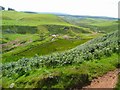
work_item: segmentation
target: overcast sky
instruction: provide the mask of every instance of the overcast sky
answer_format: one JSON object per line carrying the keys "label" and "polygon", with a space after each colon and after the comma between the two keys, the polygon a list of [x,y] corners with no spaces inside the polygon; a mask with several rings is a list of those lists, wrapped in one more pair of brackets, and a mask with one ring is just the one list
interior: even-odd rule
{"label": "overcast sky", "polygon": [[114,17],[118,17],[118,4],[119,0],[0,0],[0,6],[9,7],[10,7],[18,11],[28,11],[45,12],[52,12],[63,13],[75,15],[83,15],[100,16],[105,16]]}

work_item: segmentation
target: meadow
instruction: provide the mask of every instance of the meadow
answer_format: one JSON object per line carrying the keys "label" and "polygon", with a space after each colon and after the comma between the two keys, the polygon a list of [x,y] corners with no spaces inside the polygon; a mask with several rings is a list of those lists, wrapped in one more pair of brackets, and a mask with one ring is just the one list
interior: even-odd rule
{"label": "meadow", "polygon": [[[2,62],[0,65],[0,72],[2,73],[0,76],[0,83],[2,86],[2,88],[10,88],[12,85],[12,88],[27,88],[31,89],[36,88],[43,88],[50,89],[55,88],[70,89],[81,88],[86,85],[90,83],[93,79],[103,75],[108,72],[115,69],[119,67],[120,62],[118,58],[119,52],[119,38],[118,40],[119,33],[117,25],[118,24],[116,20],[107,19],[99,18],[100,19],[92,18],[80,18],[72,16],[62,16],[50,14],[42,14],[28,13],[13,11],[2,11],[3,15],[2,16],[3,19],[2,24],[2,37],[0,40],[2,41],[0,45],[2,48]],[[119,80],[116,86],[118,89],[119,85]]]}
{"label": "meadow", "polygon": [[[16,86],[16,87],[33,88],[31,87],[38,88],[53,88],[51,87],[57,88],[61,88],[59,87],[66,88],[71,88],[77,84],[82,84],[87,83],[94,78],[103,74],[110,70],[114,70],[118,65],[119,64],[118,57],[119,49],[117,44],[117,40],[116,35],[117,37],[117,32],[115,32],[96,39],[94,39],[88,42],[68,51],[60,53],[53,53],[52,55],[44,56],[36,56],[32,58],[23,58],[19,60],[16,62],[7,63],[2,66],[3,81],[7,80],[9,82],[5,84],[3,84],[3,86],[5,85],[5,87],[9,87],[9,86],[11,82],[15,82]],[[108,42],[110,38],[111,39],[112,38],[111,42]],[[28,78],[34,78],[32,79],[28,80],[30,79]],[[68,82],[68,79],[69,80],[71,81]],[[68,83],[66,83],[67,80]],[[64,71],[63,69],[64,67]],[[44,73],[45,71],[45,75]]]}

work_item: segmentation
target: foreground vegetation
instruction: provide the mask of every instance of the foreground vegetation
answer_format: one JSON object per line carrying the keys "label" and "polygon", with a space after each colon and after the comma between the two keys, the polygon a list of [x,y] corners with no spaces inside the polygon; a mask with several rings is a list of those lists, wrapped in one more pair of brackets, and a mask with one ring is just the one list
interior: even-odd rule
{"label": "foreground vegetation", "polygon": [[115,69],[118,65],[119,63],[117,55],[119,53],[118,42],[118,33],[116,30],[116,32],[108,34],[98,38],[92,40],[73,49],[60,53],[54,53],[50,55],[44,56],[36,56],[32,58],[23,58],[19,60],[16,62],[7,63],[3,64],[2,69],[2,74],[3,74],[1,78],[4,82],[8,82],[6,83],[2,83],[3,85],[3,87],[8,87],[13,83],[15,84],[14,87],[19,88],[17,87],[32,88],[32,87],[39,88],[75,88],[75,87],[80,85],[80,87],[86,83],[90,82],[90,80],[98,76],[102,75],[108,71],[111,70]]}
{"label": "foreground vegetation", "polygon": [[5,77],[1,78],[3,79],[3,87],[8,87],[13,83],[15,84],[14,88],[22,88],[20,87],[27,88],[76,88],[74,87],[80,88],[88,83],[90,83],[91,80],[99,76],[101,76],[111,70],[114,70],[116,68],[117,62],[115,62],[119,59],[115,58],[118,56],[115,54],[114,54],[110,57],[105,57],[100,59],[102,60],[98,60],[86,61],[81,64],[68,65],[63,67],[51,68],[44,67],[44,68],[37,69],[31,70],[32,71],[26,73],[23,75],[17,75],[17,74],[11,77],[12,78]]}
{"label": "foreground vegetation", "polygon": [[116,90],[120,90],[120,75],[119,73],[117,85],[116,86]]}

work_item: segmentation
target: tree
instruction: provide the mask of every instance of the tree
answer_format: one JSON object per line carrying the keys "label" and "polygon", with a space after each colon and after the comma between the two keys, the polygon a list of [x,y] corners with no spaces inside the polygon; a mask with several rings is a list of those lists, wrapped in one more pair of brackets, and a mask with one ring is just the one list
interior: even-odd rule
{"label": "tree", "polygon": [[10,8],[8,8],[8,11],[16,11],[14,9]]}
{"label": "tree", "polygon": [[1,6],[0,5],[0,10],[5,10],[5,7]]}

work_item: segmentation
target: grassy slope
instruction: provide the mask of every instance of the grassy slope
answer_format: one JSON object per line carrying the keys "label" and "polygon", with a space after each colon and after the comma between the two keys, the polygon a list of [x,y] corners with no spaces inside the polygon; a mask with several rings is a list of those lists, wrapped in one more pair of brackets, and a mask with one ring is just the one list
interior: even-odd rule
{"label": "grassy slope", "polygon": [[12,36],[8,37],[9,35],[7,34],[13,34],[14,38],[18,35],[14,35],[15,34],[39,34],[43,35],[44,33],[44,35],[57,34],[66,34],[74,36],[78,35],[80,33],[87,33],[92,32],[89,29],[89,28],[78,27],[78,26],[67,23],[66,21],[62,19],[57,16],[50,14],[32,14],[20,12],[12,11],[2,11],[2,31],[3,29],[2,33],[4,34],[3,37],[3,43],[9,42],[8,41],[8,39]]}
{"label": "grassy slope", "polygon": [[116,61],[118,60],[117,56],[119,55],[115,54],[114,54],[110,57],[104,57],[100,60],[97,60],[87,61],[80,65],[73,65],[67,66],[56,68],[44,68],[36,70],[31,71],[29,75],[26,75],[28,74],[22,76],[17,79],[13,80],[12,78],[12,80],[8,78],[3,77],[3,87],[10,87],[8,86],[12,83],[15,83],[15,87],[20,88],[40,88],[42,87],[47,88],[51,87],[52,88],[71,88],[76,87],[80,88],[85,85],[85,84],[90,82],[93,78],[95,78],[99,76],[101,76],[111,70],[114,70],[116,67],[117,62]]}
{"label": "grassy slope", "polygon": [[68,25],[69,24],[65,22],[56,16],[51,14],[30,14],[21,12],[11,11],[2,11],[3,25],[13,25],[28,26],[35,26],[43,24],[64,24]]}
{"label": "grassy slope", "polygon": [[77,39],[79,40],[70,40],[61,39],[57,40],[54,40],[56,41],[45,43],[47,42],[43,43],[42,42],[35,45],[31,47],[31,45],[29,45],[25,47],[19,47],[3,54],[3,58],[2,61],[3,63],[8,62],[16,61],[20,59],[20,58],[27,57],[29,58],[35,56],[36,54],[40,56],[43,55],[51,54],[51,53],[63,51],[74,48],[75,47],[78,45],[79,45],[89,40],[90,39],[81,40]]}
{"label": "grassy slope", "polygon": [[[118,65],[118,55],[117,53],[119,52],[117,44],[118,37],[117,39],[118,32],[115,32],[96,39],[94,39],[69,51],[64,52],[59,54],[53,54],[49,56],[45,56],[39,57],[37,56],[30,59],[22,59],[17,62],[13,63],[4,64],[3,67],[4,67],[3,72],[4,78],[3,76],[3,81],[7,83],[3,83],[3,87],[9,87],[11,83],[15,83],[15,87],[22,87],[27,88],[36,87],[36,88],[40,87],[45,88],[45,87],[50,88],[71,88],[79,85],[81,87],[86,83],[87,83],[93,79],[91,78],[95,78],[102,75],[108,71],[111,70],[115,69]],[[89,59],[91,58],[91,55],[88,53],[92,50],[94,50],[95,48],[95,50],[93,53],[93,59]],[[83,59],[78,56],[81,56],[85,59]],[[101,48],[103,49],[102,52],[100,48]],[[68,57],[69,59],[66,58]],[[21,71],[16,71],[19,70]],[[103,52],[104,49],[104,53]],[[61,59],[62,57],[62,61]],[[40,67],[39,65],[40,63]],[[24,70],[25,68],[25,72]]]}
{"label": "grassy slope", "polygon": [[[20,12],[12,11],[2,11],[2,19],[3,17],[2,26],[2,30],[3,36],[1,40],[2,40],[3,46],[3,62],[5,61],[7,61],[5,62],[13,60],[11,61],[17,60],[23,57],[31,57],[37,54],[41,55],[51,53],[49,52],[68,50],[66,49],[72,48],[77,45],[82,43],[85,41],[89,40],[89,39],[94,37],[93,35],[88,32],[92,32],[87,28],[79,27],[68,23],[66,22],[62,19],[54,15],[50,14],[32,14]],[[60,40],[51,43],[53,43],[53,44],[49,46],[49,42],[50,43],[52,38],[51,35],[54,34],[58,34],[61,38],[63,35],[67,35],[73,38],[74,38],[78,37],[83,38],[88,40],[81,40],[77,39],[76,42],[78,42],[77,44],[75,43],[70,44],[71,40],[64,40],[60,42]],[[43,44],[51,51],[45,50],[42,52],[38,52],[42,50],[41,46],[43,45]],[[64,44],[60,49],[57,45],[59,44],[64,41],[67,45]],[[36,51],[34,51],[37,46],[40,46],[40,48]],[[26,52],[29,54],[27,55],[26,55],[22,52]],[[55,47],[51,46],[56,43]],[[32,51],[33,52],[32,54],[28,51]],[[32,50],[28,50],[31,48],[32,48]],[[90,34],[87,34],[88,33]],[[56,49],[58,50],[55,50]]]}
{"label": "grassy slope", "polygon": [[[42,55],[49,54],[53,52],[61,51],[70,49],[85,42],[88,40],[81,40],[77,39],[79,40],[73,40],[75,39],[71,40],[60,39],[58,40],[57,40],[53,42],[46,43],[32,48],[22,53],[23,57],[24,55],[29,56],[34,56],[35,54]],[[30,52],[32,53],[29,53]]]}
{"label": "grassy slope", "polygon": [[[20,34],[33,33],[31,34],[38,33],[38,34],[42,33],[42,31],[47,33],[51,32],[53,34],[56,34],[56,32],[60,33],[67,32],[68,29],[70,31],[71,29],[77,33],[76,31],[80,30],[78,31],[81,32],[79,31],[86,32],[91,32],[88,28],[78,27],[78,26],[67,23],[66,21],[62,19],[57,16],[50,14],[32,14],[20,12],[12,11],[2,11],[2,25],[3,33],[22,33]],[[56,30],[57,31],[52,32],[53,31],[53,27],[55,31]],[[67,30],[65,29],[66,27],[67,29]]]}
{"label": "grassy slope", "polygon": [[[65,64],[65,65],[56,67],[57,68],[52,68],[55,66],[53,65],[52,64],[53,67],[46,67],[47,64],[48,66],[52,63],[54,64],[54,61],[43,62],[45,67],[39,68],[34,68],[34,64],[36,64],[35,59],[37,58],[39,59],[38,55],[36,58],[36,56],[30,59],[25,59],[26,60],[31,60],[32,63],[30,65],[33,65],[33,69],[31,71],[25,72],[24,71],[24,65],[22,62],[24,62],[22,58],[21,61],[19,59],[18,64],[15,65],[18,65],[18,66],[14,67],[14,63],[12,67],[13,68],[8,68],[12,71],[5,71],[7,74],[11,72],[13,72],[12,77],[9,77],[10,73],[7,78],[7,76],[5,76],[2,78],[0,79],[3,79],[3,87],[9,87],[11,83],[15,83],[15,87],[24,87],[28,88],[37,87],[44,87],[51,88],[49,87],[61,88],[59,87],[66,88],[73,87],[78,85],[79,84],[81,85],[89,82],[91,79],[104,74],[105,73],[110,70],[112,70],[116,68],[118,61],[117,63],[118,58],[117,57],[118,55],[114,53],[111,53],[113,54],[109,57],[103,56],[99,58],[101,59],[96,59],[83,61],[83,63],[81,64],[75,64],[78,62],[80,61],[81,62],[80,58],[78,58],[71,61],[76,61],[76,63],[70,65],[71,64],[66,65],[66,61],[67,62],[72,58],[68,55],[70,57],[68,60],[65,58],[63,57],[66,55],[63,55],[61,63],[63,60]],[[71,27],[71,26],[75,28],[72,32],[73,36],[76,35],[77,37],[77,32],[82,28],[77,26],[71,25],[63,21],[63,23],[60,19],[60,21],[53,18],[53,15],[48,15],[45,17],[39,17],[39,16],[35,14],[31,14],[33,15],[32,17],[30,16],[26,13],[20,13],[17,16],[18,12],[13,12],[16,13],[14,17],[8,17],[9,15],[2,18],[4,18],[8,20],[3,20],[3,26],[7,27],[8,26],[14,25],[14,24],[19,26],[15,26],[15,28],[22,25],[22,26],[30,26],[30,28],[37,25],[41,25],[36,27],[44,29],[45,33],[50,30],[52,34],[57,33],[56,31],[52,31],[51,26],[60,27],[62,26],[62,28],[67,26],[67,27]],[[31,48],[36,51],[37,48],[42,47],[43,42],[44,42],[47,48],[48,47],[46,42],[50,40],[50,36],[49,38],[46,38],[45,41],[42,42],[32,43],[31,46],[38,46],[36,47]],[[50,50],[52,46],[53,50],[56,49],[60,49],[60,47],[52,45],[53,44],[55,43],[59,45],[62,41],[59,42],[59,39],[58,41],[52,42],[50,48]],[[48,16],[52,18],[53,19],[49,19],[47,25],[45,23],[47,22],[42,21],[38,21],[38,18],[44,18],[43,21]],[[67,40],[66,41],[65,47],[63,47],[63,49],[71,45],[72,44],[76,46],[75,44],[71,43],[71,41]],[[21,37],[20,41],[23,39],[24,42],[24,38],[23,37],[27,37],[29,38],[29,34],[24,36],[24,34],[17,35]],[[62,32],[63,35],[64,34],[72,34],[68,32],[63,33],[64,32],[60,31],[58,33]],[[86,46],[90,44],[89,42],[88,44],[84,44],[87,51],[89,47],[86,47]],[[26,47],[22,47],[17,51],[18,50],[12,51],[18,53],[21,48],[25,48]],[[10,38],[10,41],[15,39],[17,36]],[[38,36],[34,35],[36,36],[34,40],[38,40],[39,37]],[[31,51],[31,50],[26,51],[26,52],[29,57],[30,53],[27,53]],[[90,29],[84,28],[81,29],[84,31],[88,30]],[[19,73],[21,74],[14,73],[17,71],[15,70],[20,70]],[[109,38],[108,41],[114,40],[114,38]],[[12,65],[12,63],[8,63],[8,67]],[[77,45],[81,43],[82,42],[75,42]],[[6,14],[4,15],[7,15],[7,13],[14,13],[12,12],[5,12]],[[100,40],[101,41],[97,40],[99,41],[94,42],[94,44],[102,41]],[[11,57],[12,53],[9,54],[6,54],[6,56],[10,55]],[[28,66],[26,65],[25,69],[29,68],[29,65]],[[22,63],[19,67],[19,62],[19,61]],[[18,16],[23,18],[18,19],[20,18],[17,19]],[[70,52],[72,53],[71,56],[76,52]],[[32,36],[30,35],[32,39],[35,36]],[[22,65],[23,64],[23,68],[20,68]],[[6,33],[6,37],[8,36],[8,39],[9,37]],[[28,42],[29,40],[26,38],[25,38]],[[34,21],[34,25],[32,22],[32,21]],[[82,33],[84,37],[86,36]],[[27,46],[29,48],[30,48],[28,44]],[[78,55],[77,53],[74,57]],[[30,20],[30,19],[34,19],[31,21]],[[90,36],[87,33],[88,37]],[[83,54],[83,58],[84,56],[85,54]],[[26,27],[23,29],[25,30]],[[5,42],[9,42],[9,39],[8,41]],[[78,46],[81,47],[82,49],[82,46]],[[78,49],[79,51],[79,48],[75,48]],[[71,28],[69,28],[70,31]],[[40,31],[39,35],[41,33]],[[110,35],[106,36],[109,37],[109,36]],[[46,52],[48,52],[47,49]],[[34,55],[36,52],[34,53],[33,51]],[[24,53],[23,53],[24,55],[26,54]],[[53,56],[55,55],[53,54],[52,54]],[[103,40],[105,39],[104,37]],[[86,51],[84,53],[86,52],[87,53]]]}
{"label": "grassy slope", "polygon": [[64,16],[63,18],[68,22],[73,24],[76,25],[86,27],[88,27],[92,30],[97,32],[101,31],[100,32],[108,33],[114,31],[118,29],[118,25],[117,21],[113,20],[102,19],[88,18],[78,18],[70,16]]}

